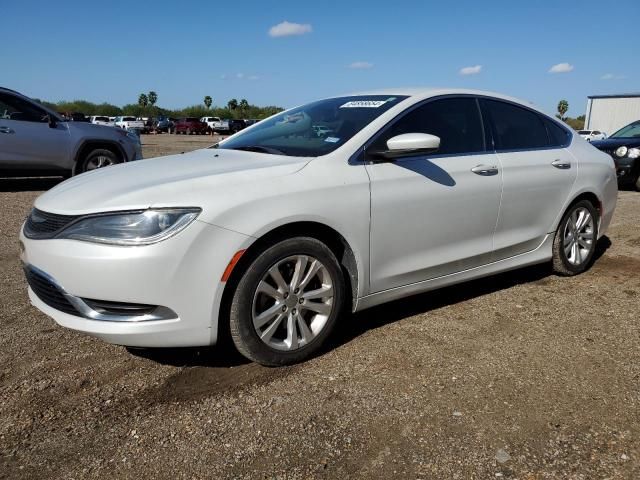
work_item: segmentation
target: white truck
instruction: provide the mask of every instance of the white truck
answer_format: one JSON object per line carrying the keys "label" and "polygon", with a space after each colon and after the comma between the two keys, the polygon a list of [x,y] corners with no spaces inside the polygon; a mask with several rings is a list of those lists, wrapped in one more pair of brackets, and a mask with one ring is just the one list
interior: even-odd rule
{"label": "white truck", "polygon": [[134,130],[138,132],[142,132],[146,126],[142,120],[138,120],[132,116],[117,116],[114,121],[115,126],[126,130]]}
{"label": "white truck", "polygon": [[89,119],[90,123],[98,125],[110,126],[114,126],[114,121],[109,118],[111,117],[103,116],[90,116]]}
{"label": "white truck", "polygon": [[207,124],[209,131],[215,133],[229,133],[230,129],[230,125],[228,120],[224,120],[217,117],[201,117],[200,121]]}

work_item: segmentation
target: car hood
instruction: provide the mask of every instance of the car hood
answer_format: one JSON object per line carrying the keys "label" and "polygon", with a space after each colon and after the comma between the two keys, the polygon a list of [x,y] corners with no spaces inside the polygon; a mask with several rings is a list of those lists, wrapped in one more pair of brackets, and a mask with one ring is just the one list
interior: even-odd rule
{"label": "car hood", "polygon": [[35,202],[35,208],[56,214],[75,215],[117,210],[142,209],[153,207],[191,206],[204,208],[215,200],[215,195],[236,195],[243,190],[259,183],[264,184],[265,179],[290,175],[305,166],[311,159],[307,157],[294,157],[221,149],[203,149],[188,153],[137,161],[104,168],[83,174],[65,181],[39,197]]}
{"label": "car hood", "polygon": [[603,150],[610,150],[615,149],[621,146],[634,146],[640,146],[640,138],[609,138],[604,140],[592,141],[591,144],[597,148]]}
{"label": "car hood", "polygon": [[82,132],[87,135],[93,137],[97,136],[102,137],[110,138],[114,137],[114,127],[107,125],[94,124],[86,122],[65,122],[69,129],[71,131],[75,130],[76,131]]}

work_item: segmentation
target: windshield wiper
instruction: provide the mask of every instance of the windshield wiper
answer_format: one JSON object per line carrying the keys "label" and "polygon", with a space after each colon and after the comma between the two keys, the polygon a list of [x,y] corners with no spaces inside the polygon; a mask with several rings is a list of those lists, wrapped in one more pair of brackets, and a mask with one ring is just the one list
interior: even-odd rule
{"label": "windshield wiper", "polygon": [[280,155],[286,155],[284,152],[275,148],[257,145],[248,145],[250,146],[245,146],[231,147],[230,149],[253,152]]}

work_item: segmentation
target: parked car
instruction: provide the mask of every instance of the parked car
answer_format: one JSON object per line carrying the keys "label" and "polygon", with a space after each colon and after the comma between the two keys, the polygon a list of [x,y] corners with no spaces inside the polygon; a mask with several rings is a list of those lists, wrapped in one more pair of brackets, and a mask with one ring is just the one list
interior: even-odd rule
{"label": "parked car", "polygon": [[316,125],[312,127],[312,128],[316,135],[320,137],[327,137],[331,135],[333,131],[328,127],[323,125]]}
{"label": "parked car", "polygon": [[98,125],[110,126],[114,126],[114,122],[111,121],[109,117],[105,116],[90,116],[89,119],[90,123]]}
{"label": "parked car", "polygon": [[206,123],[201,122],[198,118],[192,117],[185,117],[178,120],[175,124],[174,130],[177,135],[181,133],[189,135],[192,134],[206,134],[208,128]]}
{"label": "parked car", "polygon": [[[615,209],[618,188],[611,158],[577,138],[564,124],[515,99],[475,90],[399,90],[325,99],[283,112],[210,148],[131,164],[68,181],[38,197],[20,235],[31,302],[61,325],[117,344],[141,347],[177,347],[215,344],[227,328],[240,353],[264,365],[283,365],[306,359],[321,347],[343,315],[406,296],[527,265],[549,262],[559,275],[571,276],[585,271],[593,259],[597,239],[607,231]],[[331,119],[332,140],[312,135],[312,126]]]}
{"label": "parked car", "polygon": [[227,133],[230,131],[229,124],[229,120],[223,120],[218,117],[201,117],[200,121],[207,124],[209,132],[218,133]]}
{"label": "parked car", "polygon": [[55,112],[19,93],[5,88],[0,88],[0,176],[61,175],[65,176],[142,158],[141,146],[138,139],[124,131],[105,126],[82,122],[68,122]]}
{"label": "parked car", "polygon": [[139,120],[135,117],[131,116],[115,116],[114,126],[127,130],[133,130],[140,133],[145,129],[145,125],[143,121]]}
{"label": "parked car", "polygon": [[245,126],[248,127],[253,125],[259,122],[261,120],[253,119],[245,119],[244,122],[245,122]]}
{"label": "parked car", "polygon": [[231,119],[227,121],[229,126],[229,132],[233,134],[238,132],[242,130],[247,126],[244,120],[240,119]]}
{"label": "parked car", "polygon": [[629,124],[611,135],[608,139],[599,141],[593,141],[592,145],[610,155],[613,159],[615,163],[618,178],[620,185],[630,185],[640,192],[640,120]]}
{"label": "parked car", "polygon": [[155,131],[160,132],[170,132],[174,126],[174,122],[168,117],[161,116],[155,119],[154,127]]}
{"label": "parked car", "polygon": [[581,137],[588,141],[598,140],[602,140],[607,138],[606,134],[603,132],[596,130],[581,130],[577,132]]}

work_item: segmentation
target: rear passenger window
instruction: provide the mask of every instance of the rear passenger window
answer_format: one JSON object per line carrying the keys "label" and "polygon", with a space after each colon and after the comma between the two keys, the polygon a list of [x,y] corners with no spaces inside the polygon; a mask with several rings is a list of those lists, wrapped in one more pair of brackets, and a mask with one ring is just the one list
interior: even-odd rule
{"label": "rear passenger window", "polygon": [[432,101],[418,107],[405,115],[386,129],[369,148],[373,150],[387,150],[386,141],[395,136],[407,133],[428,133],[439,137],[441,141],[439,150],[432,155],[473,153],[484,151],[485,147],[483,130],[478,106],[474,98],[451,98]]}
{"label": "rear passenger window", "polygon": [[565,129],[560,126],[555,122],[549,119],[543,118],[548,131],[550,143],[550,146],[555,147],[559,147],[566,146],[569,142],[569,132]]}
{"label": "rear passenger window", "polygon": [[546,128],[541,116],[529,110],[505,102],[483,99],[481,103],[483,110],[493,125],[495,148],[499,150],[509,150],[542,148],[550,146]]}

